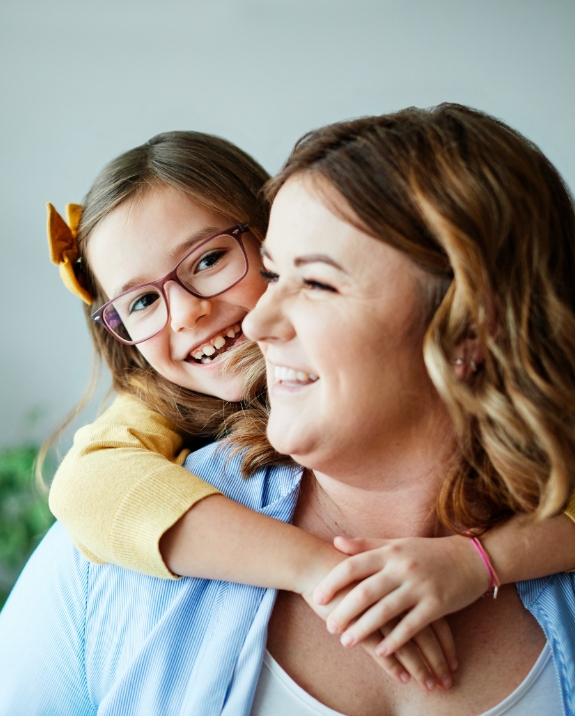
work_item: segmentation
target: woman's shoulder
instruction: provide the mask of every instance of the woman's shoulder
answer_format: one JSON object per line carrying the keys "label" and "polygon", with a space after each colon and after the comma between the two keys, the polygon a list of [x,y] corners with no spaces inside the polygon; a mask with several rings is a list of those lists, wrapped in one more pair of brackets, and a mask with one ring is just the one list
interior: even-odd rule
{"label": "woman's shoulder", "polygon": [[253,509],[267,512],[275,505],[297,497],[302,471],[301,466],[285,465],[269,466],[258,470],[247,478],[243,477],[241,471],[242,452],[233,452],[224,442],[211,444],[190,454],[184,463],[184,467],[220,490],[228,497]]}

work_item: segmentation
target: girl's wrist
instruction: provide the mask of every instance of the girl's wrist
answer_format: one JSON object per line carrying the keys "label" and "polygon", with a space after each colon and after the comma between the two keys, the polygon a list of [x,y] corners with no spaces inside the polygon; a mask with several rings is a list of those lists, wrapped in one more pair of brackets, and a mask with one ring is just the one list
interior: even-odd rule
{"label": "girl's wrist", "polygon": [[316,536],[308,534],[311,539],[310,542],[306,547],[306,553],[297,572],[294,576],[292,591],[306,597],[306,599],[311,597],[315,588],[324,577],[338,564],[346,559],[347,556],[336,549],[329,543]]}

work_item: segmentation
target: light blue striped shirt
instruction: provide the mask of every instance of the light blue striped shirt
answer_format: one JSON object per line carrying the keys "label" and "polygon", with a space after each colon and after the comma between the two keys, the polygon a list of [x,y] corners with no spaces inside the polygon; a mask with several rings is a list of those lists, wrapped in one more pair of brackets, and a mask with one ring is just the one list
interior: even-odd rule
{"label": "light blue striped shirt", "polygon": [[[231,716],[249,716],[265,649],[268,623],[276,596],[274,591],[223,582],[195,579],[164,581],[111,566],[90,563],[75,549],[62,525],[54,525],[29,561],[0,617],[0,716],[209,716],[222,713]],[[229,460],[212,445],[191,455],[185,466],[240,503],[284,521],[290,520],[297,500],[301,470],[294,468],[267,468],[246,481],[239,476],[239,458]],[[575,716],[575,575],[564,574],[517,585],[522,600],[543,628],[549,642],[562,692],[565,716]]]}

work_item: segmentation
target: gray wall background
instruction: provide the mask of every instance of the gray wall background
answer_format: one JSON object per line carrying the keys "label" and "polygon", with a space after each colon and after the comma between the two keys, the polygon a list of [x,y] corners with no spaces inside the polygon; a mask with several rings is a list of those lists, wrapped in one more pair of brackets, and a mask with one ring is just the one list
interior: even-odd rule
{"label": "gray wall background", "polygon": [[79,202],[104,162],[159,132],[174,129],[193,129],[224,135],[254,155],[271,172],[278,170],[296,139],[308,129],[343,118],[392,111],[408,105],[430,106],[446,100],[469,104],[499,116],[540,145],[573,188],[575,184],[575,0],[96,0],[0,0],[0,245],[1,249],[0,376],[0,446],[43,439],[73,406],[89,379],[91,349],[79,300],[66,292],[48,259],[45,232],[45,201],[51,201],[63,212],[66,202]]}

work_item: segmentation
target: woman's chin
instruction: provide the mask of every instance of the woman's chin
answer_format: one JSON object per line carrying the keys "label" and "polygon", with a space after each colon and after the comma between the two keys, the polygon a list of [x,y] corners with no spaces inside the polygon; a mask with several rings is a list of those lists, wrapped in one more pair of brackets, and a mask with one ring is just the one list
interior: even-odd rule
{"label": "woman's chin", "polygon": [[275,450],[281,454],[290,456],[298,463],[306,467],[312,467],[308,462],[308,457],[310,460],[313,452],[313,441],[309,432],[302,430],[294,430],[293,425],[288,425],[283,421],[275,421],[273,418],[273,409],[267,428],[267,436],[270,443]]}

